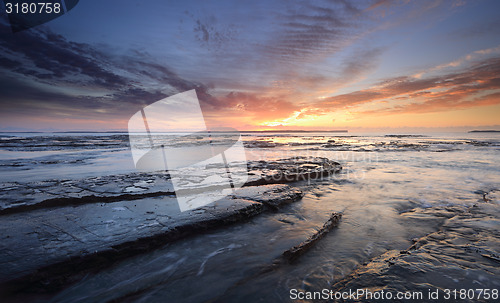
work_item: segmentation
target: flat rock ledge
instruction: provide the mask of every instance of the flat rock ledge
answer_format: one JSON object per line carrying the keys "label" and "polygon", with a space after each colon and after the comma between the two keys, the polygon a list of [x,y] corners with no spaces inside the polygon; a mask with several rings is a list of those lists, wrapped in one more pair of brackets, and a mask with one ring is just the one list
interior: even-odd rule
{"label": "flat rock ledge", "polygon": [[[76,206],[84,204],[103,203],[111,203],[119,201],[169,196],[175,195],[169,174],[164,172],[148,173],[136,173],[95,177],[77,180],[50,180],[24,183],[15,181],[0,183],[0,216],[5,215],[45,208],[62,207],[70,205]],[[300,181],[308,181],[323,178],[339,172],[343,169],[339,163],[322,157],[296,157],[272,161],[251,161],[247,164],[248,168],[248,180],[244,186],[254,186],[270,184],[285,184]],[[203,190],[202,185],[205,179],[217,171],[217,167],[208,166],[203,170],[198,171],[201,175],[190,181],[194,189]]]}
{"label": "flat rock ledge", "polygon": [[0,228],[0,262],[1,282],[19,277],[32,275],[29,280],[49,279],[49,285],[54,283],[53,278],[62,279],[65,272],[87,272],[93,268],[99,268],[130,256],[150,251],[170,242],[186,236],[248,219],[269,209],[268,205],[272,208],[301,199],[303,194],[301,190],[282,184],[244,188],[242,196],[237,193],[206,206],[186,212],[179,212],[176,199],[172,197],[154,198],[98,204],[90,204],[53,208],[47,210],[43,209],[3,216]]}
{"label": "flat rock ledge", "polygon": [[[232,195],[200,208],[184,212],[179,211],[175,196],[163,187],[168,179],[165,175],[135,174],[131,182],[122,176],[114,179],[110,177],[99,178],[99,190],[93,189],[92,199],[85,190],[79,194],[72,191],[72,197],[55,195],[57,200],[21,201],[22,194],[16,196],[18,206],[24,205],[15,211],[7,211],[0,214],[0,296],[21,292],[51,293],[82,278],[87,274],[101,269],[129,257],[154,250],[172,241],[212,229],[246,220],[265,211],[277,209],[302,198],[303,192],[299,189],[286,184],[248,185],[235,191]],[[304,167],[295,174],[318,172],[321,177],[328,161],[322,158],[298,159],[296,165]],[[92,188],[90,180],[75,181],[51,182],[41,183],[46,192],[56,193],[64,191],[64,184]],[[275,174],[280,162],[276,162],[258,175],[254,168],[253,181],[265,179],[271,173]],[[281,170],[284,174],[290,171],[294,159],[281,160],[286,164]],[[329,164],[337,168],[329,170],[328,174],[338,171],[341,167],[334,162]],[[131,186],[146,188],[138,193],[129,190]],[[37,195],[27,195],[29,199]],[[164,191],[157,191],[161,186]]]}
{"label": "flat rock ledge", "polygon": [[[439,301],[443,301],[444,295],[444,289],[500,289],[500,246],[498,245],[500,237],[498,213],[500,209],[498,204],[481,202],[469,207],[457,206],[437,208],[415,209],[401,215],[420,220],[444,220],[439,230],[417,239],[413,239],[414,244],[405,250],[390,250],[366,263],[341,280],[333,284],[332,289],[336,291],[347,291],[351,289],[367,289],[372,292],[381,291],[402,292],[409,291],[413,292],[420,291],[424,294],[423,302],[427,299],[429,288],[433,291],[439,290]],[[473,300],[466,299],[459,302],[492,302],[496,300],[486,300],[484,296],[480,298],[476,296]],[[359,298],[361,303],[367,298]]]}

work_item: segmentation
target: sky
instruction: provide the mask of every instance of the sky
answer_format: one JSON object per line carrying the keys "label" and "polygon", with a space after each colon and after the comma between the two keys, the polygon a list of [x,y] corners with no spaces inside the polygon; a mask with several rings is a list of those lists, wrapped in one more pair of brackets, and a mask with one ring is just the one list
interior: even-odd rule
{"label": "sky", "polygon": [[130,118],[144,107],[169,96],[195,89],[208,127],[231,127],[241,130],[330,130],[335,129],[362,130],[447,130],[500,129],[500,0],[413,1],[366,0],[360,1],[215,1],[109,0],[104,1],[82,1],[61,17],[24,31],[12,33],[3,3],[0,4],[0,131],[53,131],[92,130],[99,131],[126,130]]}

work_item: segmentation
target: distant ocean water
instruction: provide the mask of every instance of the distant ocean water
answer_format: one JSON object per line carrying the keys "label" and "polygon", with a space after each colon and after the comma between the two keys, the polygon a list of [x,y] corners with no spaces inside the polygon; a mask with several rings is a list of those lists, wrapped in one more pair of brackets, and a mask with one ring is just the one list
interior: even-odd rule
{"label": "distant ocean water", "polygon": [[[130,299],[149,300],[168,297],[177,302],[204,301],[214,297],[233,301],[241,297],[251,300],[270,298],[287,302],[289,289],[320,290],[345,277],[359,266],[390,250],[403,250],[412,245],[412,239],[421,237],[438,229],[439,225],[430,221],[409,219],[401,214],[416,209],[439,209],[445,207],[469,207],[486,201],[493,206],[489,211],[491,216],[498,218],[500,207],[500,133],[434,133],[407,135],[383,133],[242,133],[248,160],[269,160],[301,156],[322,156],[339,162],[344,168],[340,174],[302,185],[306,194],[302,201],[294,203],[276,213],[263,214],[248,222],[176,242],[151,253],[132,258],[85,279],[59,294],[54,301],[100,300],[126,297],[136,290],[142,290]],[[0,133],[0,185],[4,187],[14,182],[22,184],[50,180],[65,180],[121,174],[135,171],[126,133]],[[320,226],[332,211],[343,212],[344,216],[338,228],[325,238],[296,265],[284,267],[264,275],[254,275],[260,268],[268,264],[287,247],[294,246],[296,240],[307,236]],[[500,254],[500,238],[491,238],[493,250]],[[494,231],[500,229],[495,220],[483,223]],[[431,286],[439,287],[439,279],[428,281]],[[464,273],[458,270],[455,278]],[[492,282],[500,284],[500,279]]]}

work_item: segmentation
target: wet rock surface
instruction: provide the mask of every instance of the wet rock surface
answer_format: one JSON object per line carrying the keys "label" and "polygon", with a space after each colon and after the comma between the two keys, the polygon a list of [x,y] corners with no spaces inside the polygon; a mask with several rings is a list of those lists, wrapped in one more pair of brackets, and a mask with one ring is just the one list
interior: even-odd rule
{"label": "wet rock surface", "polygon": [[273,148],[278,146],[282,146],[285,144],[273,142],[268,140],[256,140],[254,141],[245,142],[245,145],[244,143],[245,148]]}
{"label": "wet rock surface", "polygon": [[470,206],[450,206],[446,207],[414,209],[401,215],[418,220],[441,221],[439,230],[418,239],[413,239],[414,244],[405,250],[391,250],[375,258],[336,283],[331,287],[337,291],[345,291],[351,289],[367,289],[373,292],[382,290],[395,292],[400,291],[423,292],[425,298],[430,288],[433,292],[439,288],[439,297],[441,301],[445,300],[445,289],[453,290],[472,289],[474,294],[469,293],[469,297],[451,299],[452,301],[469,302],[490,302],[497,301],[479,295],[476,289],[500,289],[500,283],[500,248],[498,240],[500,237],[498,211],[500,205],[481,201]]}
{"label": "wet rock surface", "polygon": [[319,230],[302,243],[287,250],[283,253],[283,257],[289,262],[293,262],[302,255],[324,236],[333,228],[338,225],[342,215],[341,213],[332,213],[330,217]]}
{"label": "wet rock surface", "polygon": [[[2,282],[24,276],[28,276],[28,281],[37,282],[29,286],[46,290],[46,286],[57,287],[59,283],[65,283],[69,281],[56,281],[67,274],[70,279],[79,278],[83,274],[109,265],[128,257],[157,248],[171,241],[202,231],[247,219],[264,211],[264,205],[255,201],[233,198],[219,200],[213,205],[182,213],[176,212],[177,205],[175,199],[168,198],[110,203],[97,208],[87,205],[76,208],[72,207],[43,212],[38,210],[27,218],[25,214],[10,215],[2,231],[2,264]],[[29,218],[29,224],[25,223]]]}
{"label": "wet rock surface", "polygon": [[223,221],[248,218],[263,211],[263,204],[254,201],[235,198],[222,199],[210,206],[180,213],[175,198],[166,197],[157,199],[145,199],[133,201],[126,201],[96,205],[89,204],[76,207],[63,207],[46,211],[42,210],[5,216],[2,220],[1,232],[2,278],[11,278],[37,268],[41,264],[49,264],[58,262],[70,257],[75,256],[92,254],[99,251],[110,249],[119,244],[133,241],[156,234],[163,234],[168,238],[182,226],[189,226],[193,229],[222,225]]}
{"label": "wet rock surface", "polygon": [[265,161],[251,162],[248,164],[249,178],[245,185],[257,185],[281,183],[287,183],[299,181],[304,181],[317,179],[328,176],[332,174],[337,173],[342,169],[341,165],[337,162],[325,158],[317,157],[296,157],[288,159],[275,161]]}
{"label": "wet rock surface", "polygon": [[262,203],[268,207],[273,209],[277,209],[289,203],[299,200],[303,196],[303,192],[297,188],[293,188],[287,185],[276,184],[274,185],[270,185],[254,186],[244,187],[237,190],[235,196],[239,198],[248,199]]}
{"label": "wet rock surface", "polygon": [[435,139],[425,135],[395,135],[386,135],[375,140],[367,140],[362,136],[345,136],[331,137],[315,136],[301,139],[295,142],[284,143],[280,141],[281,137],[271,137],[259,140],[245,141],[245,147],[250,148],[278,148],[286,146],[292,147],[297,150],[317,150],[340,151],[367,152],[389,152],[412,151],[439,152],[447,152],[467,149],[471,147],[500,147],[500,142],[497,140],[480,139],[476,140],[465,139],[443,140]]}
{"label": "wet rock surface", "polygon": [[119,148],[128,147],[128,134],[116,134],[112,135],[108,134],[103,134],[98,136],[92,135],[86,135],[76,136],[68,134],[54,135],[45,135],[24,137],[22,136],[12,136],[4,135],[0,137],[0,149],[9,150],[16,150],[21,149],[25,151],[45,151],[50,150],[55,151],[73,149],[90,149],[113,148]]}
{"label": "wet rock surface", "polygon": [[90,203],[97,203],[114,202],[124,200],[129,200],[174,194],[173,188],[168,174],[162,173],[151,174],[143,173],[135,173],[133,174],[117,175],[96,177],[78,180],[52,180],[26,183],[18,182],[8,182],[0,184],[0,215],[25,211],[42,208]]}
{"label": "wet rock surface", "polygon": [[[95,177],[78,180],[51,180],[25,183],[21,182],[6,182],[0,183],[0,215],[20,212],[43,208],[91,203],[105,203],[126,200],[131,200],[168,195],[174,195],[174,190],[168,173],[162,172],[154,173],[135,173]],[[258,162],[252,162],[248,164],[249,176],[245,186],[250,186],[281,183],[289,183],[297,181],[317,179],[341,171],[340,163],[323,158],[315,157],[299,157],[268,162],[264,161]],[[197,171],[195,176],[184,181],[190,182],[192,189],[203,190],[204,181],[214,174],[219,172],[220,168],[208,166]]]}
{"label": "wet rock surface", "polygon": [[[314,179],[337,172],[341,169],[338,163],[322,158],[292,158],[266,163],[262,162],[250,163],[252,169],[251,180],[242,188],[238,189],[231,195],[203,207],[180,213],[168,174],[151,174],[141,173],[74,180],[33,182],[29,183],[11,182],[2,184],[3,208],[0,212],[0,289],[10,294],[20,291],[49,292],[82,278],[86,274],[110,265],[125,258],[155,249],[180,238],[229,224],[242,221],[268,210],[276,210],[284,205],[302,199],[302,190],[283,183]],[[274,180],[276,174],[293,178]]]}

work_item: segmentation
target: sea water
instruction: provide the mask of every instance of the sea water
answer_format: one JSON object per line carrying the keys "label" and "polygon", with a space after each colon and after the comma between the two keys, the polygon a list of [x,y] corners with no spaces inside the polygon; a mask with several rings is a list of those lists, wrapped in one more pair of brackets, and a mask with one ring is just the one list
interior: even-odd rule
{"label": "sea water", "polygon": [[[290,301],[290,288],[305,291],[319,291],[332,285],[372,259],[390,250],[405,250],[413,244],[412,240],[438,230],[441,222],[437,220],[411,220],[401,214],[415,209],[430,209],[452,206],[470,207],[477,203],[487,202],[493,205],[492,216],[499,216],[500,168],[500,133],[433,133],[408,135],[345,133],[242,133],[248,160],[269,160],[299,156],[322,156],[339,162],[343,167],[342,173],[318,180],[296,184],[306,193],[303,199],[274,212],[265,213],[245,222],[218,229],[171,243],[155,251],[128,259],[87,277],[56,295],[53,301],[103,301],[115,299],[143,302],[166,299],[170,302],[237,301],[245,300]],[[24,183],[48,180],[83,178],[134,172],[127,134],[80,133],[76,134],[4,133],[0,135],[0,183],[17,182]],[[284,250],[300,243],[322,226],[332,212],[343,212],[343,217],[339,225],[296,262],[267,270]],[[500,226],[493,224],[487,228],[499,230]],[[439,288],[439,280],[428,282]],[[457,277],[466,273],[457,271]],[[495,245],[500,245],[498,237]]]}

